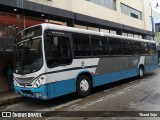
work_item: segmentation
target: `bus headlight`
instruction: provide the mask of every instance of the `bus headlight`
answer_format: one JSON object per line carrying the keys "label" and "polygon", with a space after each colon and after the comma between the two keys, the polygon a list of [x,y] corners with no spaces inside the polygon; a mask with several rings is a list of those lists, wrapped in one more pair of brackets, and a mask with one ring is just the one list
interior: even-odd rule
{"label": "bus headlight", "polygon": [[36,88],[40,87],[44,82],[44,77],[41,77],[35,81],[34,86]]}
{"label": "bus headlight", "polygon": [[15,79],[16,78],[13,78],[13,82],[15,86],[19,86],[19,85]]}

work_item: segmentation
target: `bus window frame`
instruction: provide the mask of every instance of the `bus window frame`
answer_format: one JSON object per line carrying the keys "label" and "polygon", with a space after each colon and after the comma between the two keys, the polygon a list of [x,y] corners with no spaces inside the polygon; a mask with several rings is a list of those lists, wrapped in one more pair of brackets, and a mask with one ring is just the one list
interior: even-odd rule
{"label": "bus window frame", "polygon": [[[132,41],[134,40],[131,41],[132,45],[132,52],[133,56],[143,56],[143,54],[141,52],[142,51],[141,42],[139,41]],[[139,43],[140,47],[139,49],[140,49],[140,53],[136,54],[134,54],[133,43]],[[138,50],[138,52],[139,52],[139,51]]]}
{"label": "bus window frame", "polygon": [[[109,48],[110,50],[109,45],[108,37],[100,36],[93,35],[91,36],[90,34],[90,39],[91,43],[90,46],[91,44],[92,56],[97,58],[98,57],[102,58],[105,57],[109,57],[110,56],[110,52]],[[105,39],[107,41],[108,53],[107,55],[96,55],[98,56],[94,55],[93,43],[92,45],[93,41],[92,43],[92,38],[95,38],[93,37],[98,37],[98,39],[103,39],[104,40]]]}
{"label": "bus window frame", "polygon": [[[132,56],[133,56],[132,41],[125,39],[127,40],[123,39],[121,40],[122,46],[122,56],[127,56],[125,57],[129,56],[127,57]],[[123,42],[130,42],[131,52],[130,50],[131,54],[128,55],[124,54],[124,49]]]}
{"label": "bus window frame", "polygon": [[[118,38],[111,37],[107,37],[108,39],[109,51],[109,56],[114,57],[118,56],[117,57],[123,56],[123,52],[122,39]],[[121,54],[119,55],[113,55],[111,54],[110,45],[110,41],[109,43],[110,39],[119,40],[120,42],[121,50]]]}
{"label": "bus window frame", "polygon": [[[74,57],[72,44],[72,40],[71,33],[69,32],[64,31],[54,30],[46,29],[44,32],[44,55],[46,63],[45,61],[45,63],[47,67],[51,69],[56,67],[63,66],[71,65],[73,62]],[[63,36],[61,37],[67,37],[69,39],[70,51],[71,53],[70,62],[66,64],[62,64],[51,67],[48,66],[47,61],[46,52],[45,37],[48,36],[61,36],[59,37]],[[63,33],[65,34],[55,34],[47,35],[46,32],[47,32],[50,31]]]}
{"label": "bus window frame", "polygon": [[[84,58],[82,59],[94,58],[98,58],[94,56],[93,57],[93,52],[91,42],[91,36],[93,36],[89,34],[85,34],[74,32],[73,31],[71,36],[72,40],[72,47],[73,51],[74,59],[79,59]],[[90,56],[76,56],[74,50],[74,41],[73,34],[76,34],[88,36],[89,44],[90,52]]]}

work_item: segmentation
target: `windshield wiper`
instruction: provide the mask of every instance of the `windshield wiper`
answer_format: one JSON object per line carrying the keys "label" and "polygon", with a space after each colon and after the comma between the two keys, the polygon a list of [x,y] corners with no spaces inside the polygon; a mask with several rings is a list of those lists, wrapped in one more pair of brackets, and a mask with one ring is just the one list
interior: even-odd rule
{"label": "windshield wiper", "polygon": [[61,66],[65,66],[66,64],[54,63],[50,65],[50,67],[54,67]]}

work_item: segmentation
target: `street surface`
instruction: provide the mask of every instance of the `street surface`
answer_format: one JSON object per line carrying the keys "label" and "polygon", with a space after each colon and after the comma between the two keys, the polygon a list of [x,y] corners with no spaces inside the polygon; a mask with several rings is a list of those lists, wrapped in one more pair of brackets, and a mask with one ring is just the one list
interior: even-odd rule
{"label": "street surface", "polygon": [[[147,73],[143,79],[138,79],[137,77],[124,80],[120,82],[118,82],[111,84],[105,85],[94,89],[91,95],[87,97],[81,99],[77,98],[76,94],[72,94],[68,95],[58,98],[47,101],[38,100],[34,99],[27,99],[22,101],[18,103],[14,103],[11,105],[6,106],[2,106],[0,107],[0,111],[41,111],[47,115],[55,114],[53,116],[42,118],[37,118],[37,120],[43,120],[41,119],[50,120],[160,120],[160,117],[125,117],[101,117],[99,116],[104,116],[104,114],[116,114],[116,112],[110,112],[113,111],[149,111],[153,112],[152,116],[156,116],[153,111],[160,111],[160,74],[160,69],[157,70],[153,72]],[[24,119],[26,120],[30,119],[35,120],[35,118],[4,118],[4,120],[12,119],[13,120],[20,120]],[[76,111],[82,111],[81,114],[75,115]],[[83,117],[84,111],[87,111],[85,114],[90,114],[85,117],[84,115]],[[54,111],[63,111],[56,114],[55,113]],[[117,116],[121,116],[121,113],[117,113]],[[68,117],[67,115],[71,115],[73,117]],[[61,115],[65,117],[58,117]],[[91,110],[93,112],[87,112]],[[160,116],[160,112],[159,112],[158,116]],[[104,111],[102,112],[97,112],[99,111]]]}

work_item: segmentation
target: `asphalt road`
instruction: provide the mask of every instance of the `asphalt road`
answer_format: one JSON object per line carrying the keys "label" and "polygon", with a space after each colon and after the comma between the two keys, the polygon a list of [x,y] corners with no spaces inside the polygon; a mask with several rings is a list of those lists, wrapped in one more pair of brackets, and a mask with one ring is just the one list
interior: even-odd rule
{"label": "asphalt road", "polygon": [[[43,115],[50,116],[50,117],[41,118],[37,118],[39,120],[43,119],[48,120],[105,120],[141,120],[160,120],[160,117],[156,117],[156,115],[160,116],[160,112],[154,112],[156,111],[160,111],[160,69],[150,73],[147,73],[143,79],[138,79],[137,77],[128,79],[118,82],[110,84],[95,88],[90,96],[86,97],[82,99],[77,98],[76,94],[72,94],[61,97],[47,101],[38,100],[34,99],[28,99],[11,105],[5,106],[0,106],[0,111],[42,111]],[[29,118],[5,118],[6,120],[9,119],[21,120],[24,119],[28,120]],[[147,116],[149,112],[149,117],[139,117],[144,115]],[[30,118],[34,120],[36,118]]]}

